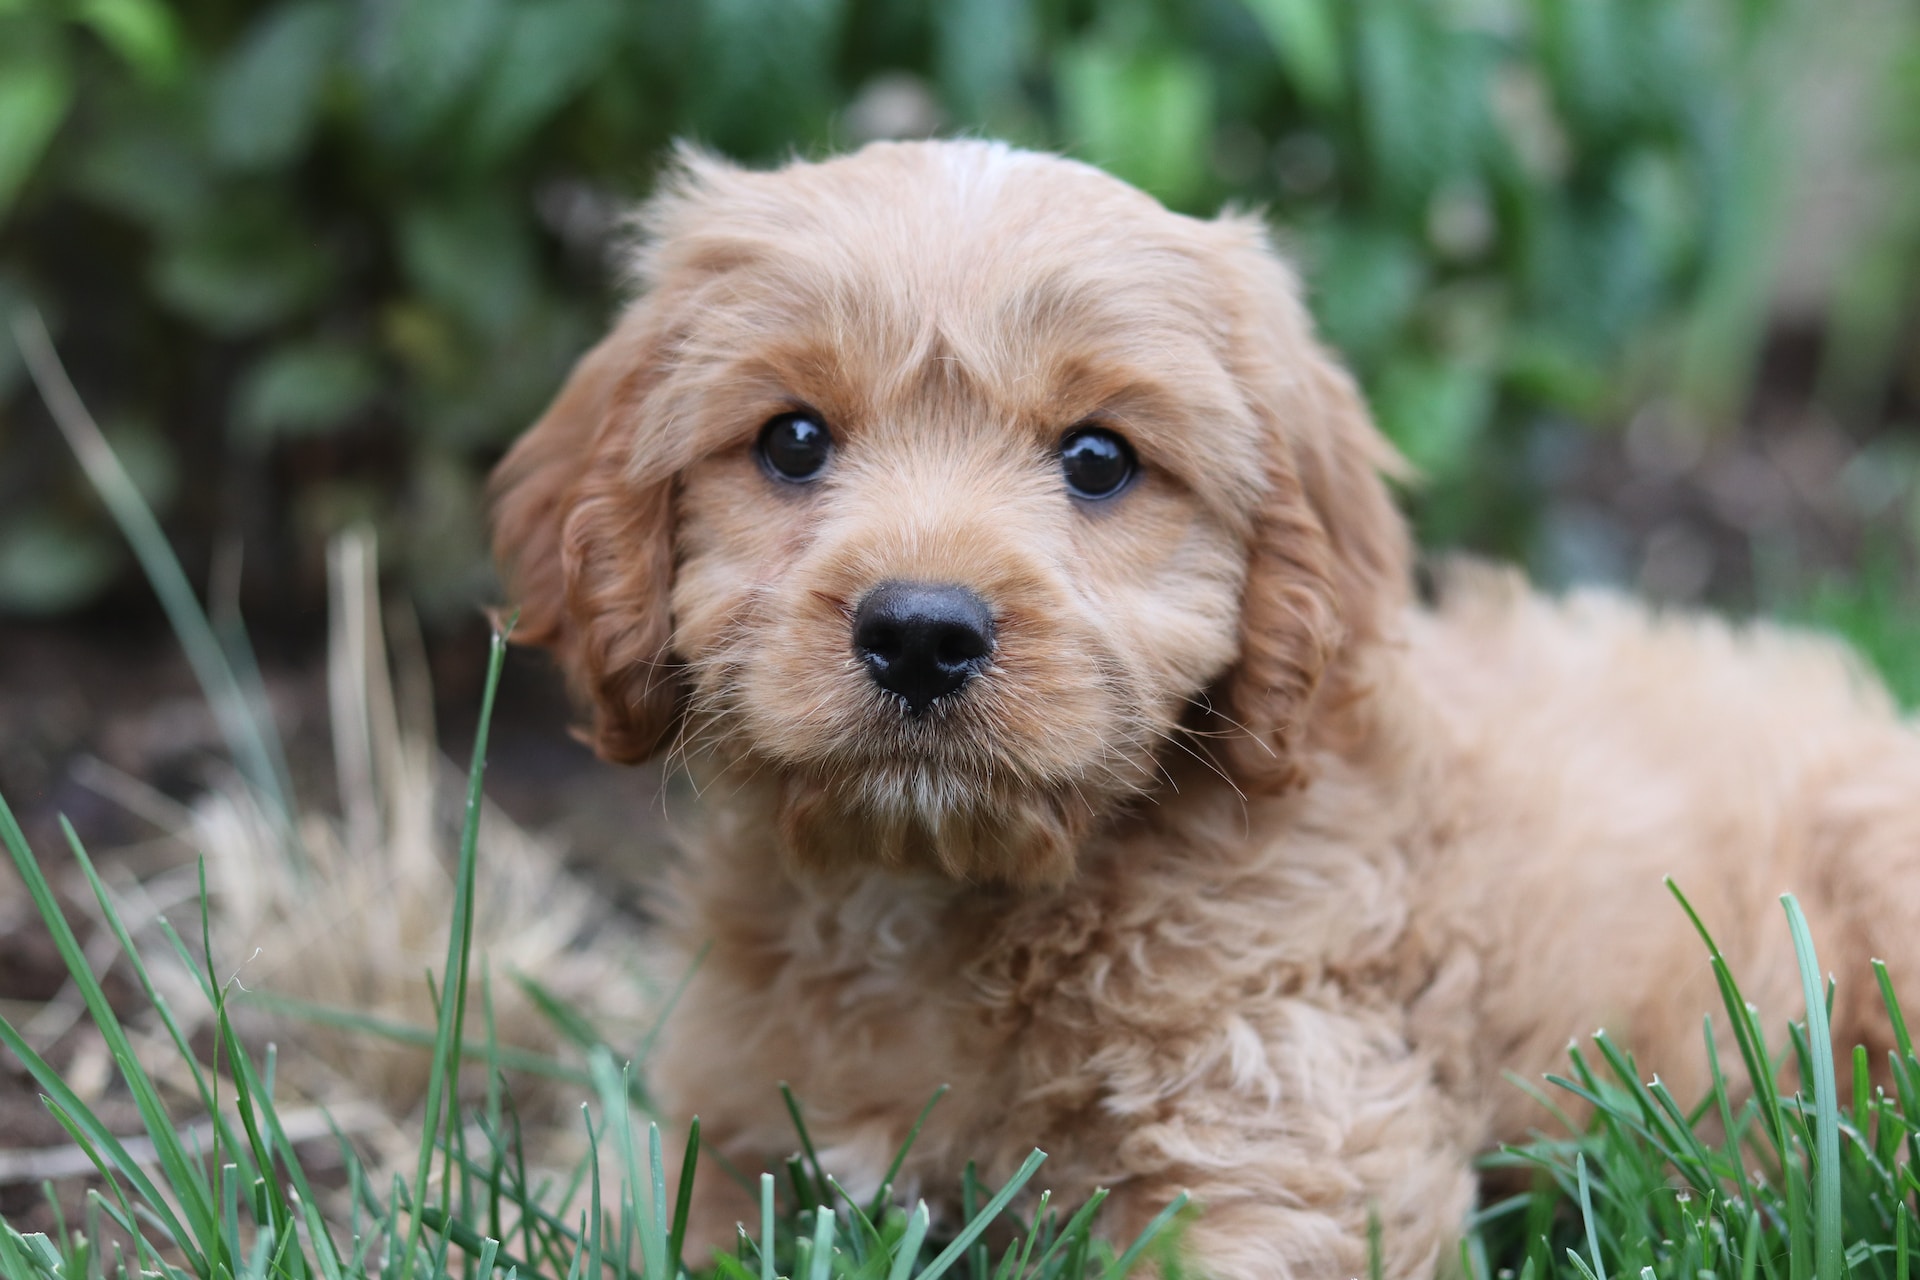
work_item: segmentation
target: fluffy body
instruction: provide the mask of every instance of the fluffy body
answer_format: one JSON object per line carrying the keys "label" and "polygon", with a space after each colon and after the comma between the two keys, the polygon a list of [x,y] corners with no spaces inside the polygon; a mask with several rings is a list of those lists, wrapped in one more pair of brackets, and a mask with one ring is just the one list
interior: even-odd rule
{"label": "fluffy body", "polygon": [[[1411,601],[1408,540],[1380,475],[1395,465],[1346,375],[1314,341],[1293,280],[1250,219],[1184,219],[1087,167],[979,142],[879,146],[830,162],[750,174],[693,155],[643,216],[639,299],[499,471],[496,539],[533,641],[553,647],[593,714],[592,740],[616,761],[672,747],[705,795],[705,818],[672,888],[669,924],[684,951],[711,946],[659,1049],[653,1087],[741,1169],[772,1167],[794,1142],[774,1081],[791,1081],[830,1173],[870,1190],[934,1087],[951,1084],[902,1172],[908,1190],[946,1193],[970,1158],[997,1181],[1037,1144],[1061,1198],[1114,1188],[1109,1230],[1125,1237],[1183,1188],[1201,1208],[1184,1241],[1192,1267],[1221,1279],[1358,1275],[1370,1211],[1379,1214],[1390,1276],[1429,1275],[1462,1228],[1473,1152],[1538,1120],[1502,1071],[1535,1076],[1560,1064],[1567,1040],[1606,1025],[1685,1096],[1701,1087],[1700,1018],[1714,998],[1705,958],[1661,877],[1686,888],[1759,1003],[1789,1008],[1798,988],[1774,898],[1800,893],[1839,983],[1836,1037],[1876,1043],[1868,957],[1918,981],[1908,929],[1920,918],[1920,738],[1837,645],[1769,628],[1657,616],[1604,594],[1549,601],[1488,569],[1450,572],[1433,608]],[[989,600],[999,643],[990,666],[958,693],[911,717],[874,687],[851,650],[848,618],[863,592],[893,578],[964,584]],[[1065,431],[1089,420],[1124,432],[1143,463],[1135,485],[1097,505],[1067,495],[1052,451]],[[752,456],[761,423],[801,409],[829,425],[837,451],[819,483],[783,485]],[[751,1210],[714,1177],[700,1199],[712,1242]]]}

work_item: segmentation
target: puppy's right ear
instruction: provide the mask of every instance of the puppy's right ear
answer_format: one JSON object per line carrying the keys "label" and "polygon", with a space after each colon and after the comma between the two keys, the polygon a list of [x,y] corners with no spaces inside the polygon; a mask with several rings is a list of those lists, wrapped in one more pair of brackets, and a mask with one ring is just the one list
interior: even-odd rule
{"label": "puppy's right ear", "polygon": [[591,743],[603,758],[624,764],[644,760],[663,744],[675,726],[682,682],[670,654],[671,520],[672,482],[669,477],[633,477],[632,447],[642,397],[655,374],[659,336],[638,308],[578,363],[546,415],[508,452],[491,477],[495,558],[519,616],[513,638],[551,649],[577,695],[592,709]]}

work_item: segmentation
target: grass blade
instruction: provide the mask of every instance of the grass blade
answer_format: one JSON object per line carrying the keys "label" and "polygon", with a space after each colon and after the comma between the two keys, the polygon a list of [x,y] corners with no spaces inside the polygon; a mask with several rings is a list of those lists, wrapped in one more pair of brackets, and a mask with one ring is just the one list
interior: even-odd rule
{"label": "grass blade", "polygon": [[832,1191],[803,1119],[800,1107],[788,1083],[782,1080],[778,1086],[802,1147],[813,1186],[801,1194],[804,1203],[810,1196],[812,1204],[831,1204]]}
{"label": "grass blade", "polygon": [[810,1265],[807,1280],[828,1280],[833,1255],[832,1246],[835,1233],[836,1215],[831,1205],[822,1205],[815,1213],[815,1229],[809,1261]]}
{"label": "grass blade", "polygon": [[685,1269],[682,1251],[695,1182],[695,1176],[699,1152],[700,1120],[696,1115],[690,1119],[688,1137],[684,1152],[666,1255],[669,1261],[679,1270]]}
{"label": "grass blade", "polygon": [[92,484],[136,556],[163,609],[213,713],[233,759],[257,794],[269,802],[269,814],[281,827],[282,844],[297,859],[298,846],[291,836],[293,811],[289,775],[275,733],[263,726],[264,717],[243,690],[242,684],[154,514],[92,418],[66,374],[38,313],[28,308],[13,315],[13,333],[41,397]]}
{"label": "grass blade", "polygon": [[[357,1033],[413,1047],[432,1049],[436,1041],[438,1030],[361,1012],[264,991],[248,991],[239,1003],[308,1023]],[[469,1039],[460,1046],[462,1059],[487,1060],[491,1054],[501,1068],[585,1087],[593,1084],[590,1073],[538,1052],[511,1045],[496,1045]]]}
{"label": "grass blade", "polygon": [[919,1280],[936,1280],[959,1260],[1046,1160],[1046,1153],[1035,1148],[1014,1175],[928,1266],[919,1276]]}
{"label": "grass blade", "polygon": [[418,1240],[436,1143],[444,1113],[449,1129],[446,1178],[442,1186],[443,1198],[450,1193],[454,1179],[452,1129],[457,1123],[457,1101],[454,1096],[463,1046],[462,1032],[473,924],[477,845],[482,804],[482,789],[491,720],[506,651],[506,631],[496,631],[491,638],[490,654],[468,777],[466,812],[460,842],[453,911],[444,973],[450,980],[439,1009],[420,1148],[411,1199],[415,1209],[403,1258],[412,1259]]}
{"label": "grass blade", "polygon": [[1790,893],[1782,898],[1792,935],[1806,1001],[1807,1044],[1814,1094],[1815,1147],[1813,1152],[1814,1246],[1814,1273],[1818,1280],[1840,1280],[1844,1267],[1841,1220],[1838,1099],[1825,989],[1808,925],[1797,900]]}
{"label": "grass blade", "polygon": [[[1144,1250],[1185,1207],[1188,1202],[1187,1193],[1183,1191],[1151,1220],[1147,1226],[1105,1272],[1104,1280],[1119,1280],[1129,1272]],[[1372,1264],[1371,1274],[1374,1280],[1379,1280],[1381,1259],[1378,1216],[1369,1215],[1369,1253]]]}
{"label": "grass blade", "polygon": [[[918,1257],[930,1225],[930,1213],[923,1199],[918,1202],[908,1221],[906,1229],[897,1246],[893,1262],[889,1270],[887,1280],[907,1280]],[[763,1280],[772,1280],[771,1253],[763,1271]],[[921,1280],[931,1280],[936,1273],[930,1270],[922,1274]]]}
{"label": "grass blade", "polygon": [[35,905],[135,1101],[171,1189],[177,1194],[186,1223],[176,1216],[158,1188],[85,1104],[4,1020],[0,1020],[0,1038],[29,1069],[34,1078],[108,1156],[157,1217],[173,1241],[204,1274],[210,1263],[203,1250],[220,1240],[211,1194],[198,1168],[184,1148],[154,1084],[138,1060],[125,1033],[4,798],[0,796],[0,842],[6,845]]}
{"label": "grass blade", "polygon": [[1576,1158],[1576,1167],[1579,1201],[1592,1268],[1591,1274],[1597,1277],[1607,1275],[1601,1257],[1594,1212],[1591,1199],[1586,1157],[1583,1152]]}
{"label": "grass blade", "polygon": [[775,1179],[771,1173],[762,1173],[760,1181],[761,1234],[759,1240],[759,1248],[761,1268],[761,1280],[775,1280],[774,1250],[775,1246],[775,1210],[774,1203]]}
{"label": "grass blade", "polygon": [[648,1212],[641,1216],[641,1233],[647,1280],[670,1280],[667,1268],[670,1255],[667,1248],[668,1231],[664,1163],[659,1125],[650,1121],[648,1127],[649,1157]]}
{"label": "grass blade", "polygon": [[1763,1117],[1766,1121],[1781,1158],[1787,1158],[1789,1144],[1772,1061],[1752,1011],[1745,1001],[1724,957],[1703,921],[1670,876],[1665,883],[1685,912],[1708,950],[1715,979]]}
{"label": "grass blade", "polygon": [[906,1137],[897,1149],[876,1193],[866,1212],[868,1218],[877,1218],[883,1213],[886,1198],[908,1155],[933,1109],[949,1091],[950,1085],[942,1084],[936,1088],[911,1127]]}

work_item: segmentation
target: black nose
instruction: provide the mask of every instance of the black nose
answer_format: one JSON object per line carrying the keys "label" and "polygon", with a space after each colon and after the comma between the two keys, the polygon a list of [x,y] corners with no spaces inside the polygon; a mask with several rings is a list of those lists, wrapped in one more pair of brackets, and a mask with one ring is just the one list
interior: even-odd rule
{"label": "black nose", "polygon": [[860,602],[853,621],[853,647],[877,684],[903,698],[912,712],[921,712],[936,699],[954,693],[983,666],[993,647],[991,614],[983,598],[961,586],[889,581],[874,587]]}

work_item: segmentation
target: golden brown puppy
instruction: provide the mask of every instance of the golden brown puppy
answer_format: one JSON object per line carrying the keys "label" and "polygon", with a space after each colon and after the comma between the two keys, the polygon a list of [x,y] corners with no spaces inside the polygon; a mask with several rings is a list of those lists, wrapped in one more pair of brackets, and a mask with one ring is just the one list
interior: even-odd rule
{"label": "golden brown puppy", "polygon": [[[633,762],[672,745],[701,785],[709,815],[671,914],[680,939],[713,949],[672,1021],[653,1074],[658,1093],[744,1170],[785,1157],[794,1139],[773,1082],[791,1080],[830,1173],[869,1191],[935,1085],[953,1084],[904,1170],[905,1190],[946,1191],[970,1158],[997,1181],[1036,1143],[1061,1197],[1114,1188],[1113,1234],[1126,1237],[1183,1187],[1202,1209],[1185,1240],[1193,1267],[1218,1278],[1356,1275],[1370,1210],[1380,1215],[1390,1276],[1428,1275],[1461,1230],[1472,1152],[1529,1124],[1528,1100],[1500,1076],[1555,1068],[1570,1037],[1612,1027],[1685,1096],[1701,1086],[1700,1019],[1714,996],[1701,948],[1660,883],[1669,874],[1687,888],[1764,1008],[1798,1007],[1775,894],[1801,893],[1839,982],[1838,1037],[1871,1037],[1869,955],[1920,983],[1910,930],[1920,921],[1920,740],[1843,651],[1817,639],[1646,613],[1600,595],[1550,603],[1485,572],[1454,582],[1436,612],[1410,603],[1408,538],[1379,474],[1395,465],[1346,374],[1315,341],[1295,283],[1253,219],[1190,220],[1084,165],[978,142],[877,145],[845,158],[760,174],[692,155],[644,212],[639,298],[498,471],[497,543],[529,640],[552,647],[593,713],[592,738],[607,759]],[[718,1178],[703,1201],[718,1239],[737,1213]]]}

